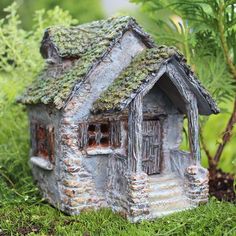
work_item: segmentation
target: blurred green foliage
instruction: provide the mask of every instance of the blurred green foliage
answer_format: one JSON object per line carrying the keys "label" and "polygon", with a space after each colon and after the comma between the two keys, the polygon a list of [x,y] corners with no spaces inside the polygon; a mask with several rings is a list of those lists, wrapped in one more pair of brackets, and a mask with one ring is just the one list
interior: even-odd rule
{"label": "blurred green foliage", "polygon": [[[52,9],[57,6],[64,10],[68,11],[74,19],[78,19],[80,23],[82,23],[103,18],[103,10],[101,4],[101,0],[85,0],[87,1],[81,0],[15,0],[19,6],[18,12],[22,23],[22,28],[30,30],[33,24],[32,19],[34,15],[35,11],[42,9],[48,10]],[[3,11],[4,8],[11,4],[14,0],[0,0],[0,18],[6,17],[6,12]]]}
{"label": "blurred green foliage", "polygon": [[[220,114],[216,116],[205,117],[201,117],[201,126],[202,140],[207,148],[212,158],[215,156],[218,145],[223,142],[221,138],[232,111],[236,92],[236,77],[235,73],[236,63],[236,0],[227,0],[223,1],[219,0],[183,0],[130,0],[141,5],[142,15],[141,21],[145,27],[153,36],[158,44],[174,45],[184,53],[187,60],[204,85],[210,92],[216,100],[221,110]],[[220,160],[220,166],[224,171],[236,172],[236,127],[233,128],[231,141],[226,146]],[[203,160],[203,165],[208,166],[206,153],[202,150]],[[187,145],[185,140],[183,146]]]}
{"label": "blurred green foliage", "polygon": [[22,29],[19,15],[18,14],[18,5],[14,3],[5,9],[6,17],[0,20],[0,111],[0,200],[0,205],[8,204],[12,202],[30,201],[34,203],[38,196],[38,192],[32,180],[28,164],[28,156],[29,148],[27,115],[24,107],[15,103],[16,96],[30,83],[44,66],[44,62],[39,52],[39,45],[45,28],[49,26],[58,24],[68,26],[72,24],[77,24],[77,20],[73,19],[68,12],[56,7],[48,11],[42,10],[36,11],[32,20],[32,31]]}

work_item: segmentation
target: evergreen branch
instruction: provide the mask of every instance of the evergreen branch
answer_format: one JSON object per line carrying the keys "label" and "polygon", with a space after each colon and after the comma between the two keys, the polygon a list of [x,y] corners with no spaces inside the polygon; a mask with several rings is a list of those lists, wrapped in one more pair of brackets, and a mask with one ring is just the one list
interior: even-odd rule
{"label": "evergreen branch", "polygon": [[227,28],[230,28],[236,25],[236,19],[232,20],[228,23],[227,24]]}
{"label": "evergreen branch", "polygon": [[228,65],[231,72],[235,80],[236,80],[236,68],[233,62],[230,57],[229,50],[226,38],[224,33],[225,29],[224,27],[223,12],[224,8],[222,7],[224,6],[220,7],[218,21],[218,28],[219,32],[220,40],[224,55],[227,65]]}
{"label": "evergreen branch", "polygon": [[225,3],[226,8],[227,7],[231,5],[236,4],[236,1],[234,0],[226,0]]}

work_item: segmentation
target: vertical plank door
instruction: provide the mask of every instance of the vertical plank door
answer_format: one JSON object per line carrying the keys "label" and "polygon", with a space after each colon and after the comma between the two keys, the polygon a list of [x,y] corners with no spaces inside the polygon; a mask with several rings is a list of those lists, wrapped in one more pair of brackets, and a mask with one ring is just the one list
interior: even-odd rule
{"label": "vertical plank door", "polygon": [[142,129],[143,131],[143,148],[142,163],[142,167],[144,172],[150,175],[152,174],[156,174],[160,173],[161,169],[161,128],[160,121],[158,120],[144,120]]}

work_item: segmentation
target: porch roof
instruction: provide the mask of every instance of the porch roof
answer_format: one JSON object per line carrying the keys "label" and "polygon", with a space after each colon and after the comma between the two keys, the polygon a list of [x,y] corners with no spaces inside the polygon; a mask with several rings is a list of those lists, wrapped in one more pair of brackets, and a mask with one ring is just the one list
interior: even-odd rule
{"label": "porch roof", "polygon": [[[197,97],[203,97],[203,101],[199,101],[199,113],[204,115],[208,115],[212,113],[216,114],[220,112],[215,102],[207,90],[203,87],[190,67],[186,64],[186,60],[183,55],[175,47],[169,47],[162,45],[146,50],[137,57],[132,62],[118,77],[108,88],[100,97],[93,105],[93,113],[97,114],[98,113],[120,111],[127,107],[132,100],[140,91],[140,89],[144,88],[151,80],[155,78],[160,70],[163,66],[167,65],[168,61],[174,58],[178,62],[178,66],[184,71],[189,83],[196,88],[195,92]],[[200,106],[207,106],[208,110]]]}

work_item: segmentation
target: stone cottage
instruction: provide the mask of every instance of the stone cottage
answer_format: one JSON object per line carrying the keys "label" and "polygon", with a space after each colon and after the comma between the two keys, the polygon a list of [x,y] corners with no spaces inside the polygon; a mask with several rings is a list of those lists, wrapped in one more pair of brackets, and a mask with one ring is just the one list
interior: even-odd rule
{"label": "stone cottage", "polygon": [[[69,214],[79,214],[82,210],[109,207],[115,211],[120,212],[133,222],[145,219],[150,219],[174,212],[194,207],[208,199],[208,173],[200,164],[201,159],[198,136],[198,115],[208,115],[220,112],[215,103],[191,70],[182,54],[172,47],[156,45],[147,33],[130,17],[117,17],[72,27],[51,27],[45,31],[42,41],[40,51],[46,62],[45,69],[19,99],[21,103],[27,105],[30,123],[31,143],[30,161],[34,177],[44,196],[52,205]],[[190,153],[179,150],[182,138],[183,120],[185,116],[188,121],[188,137],[190,145]]]}

